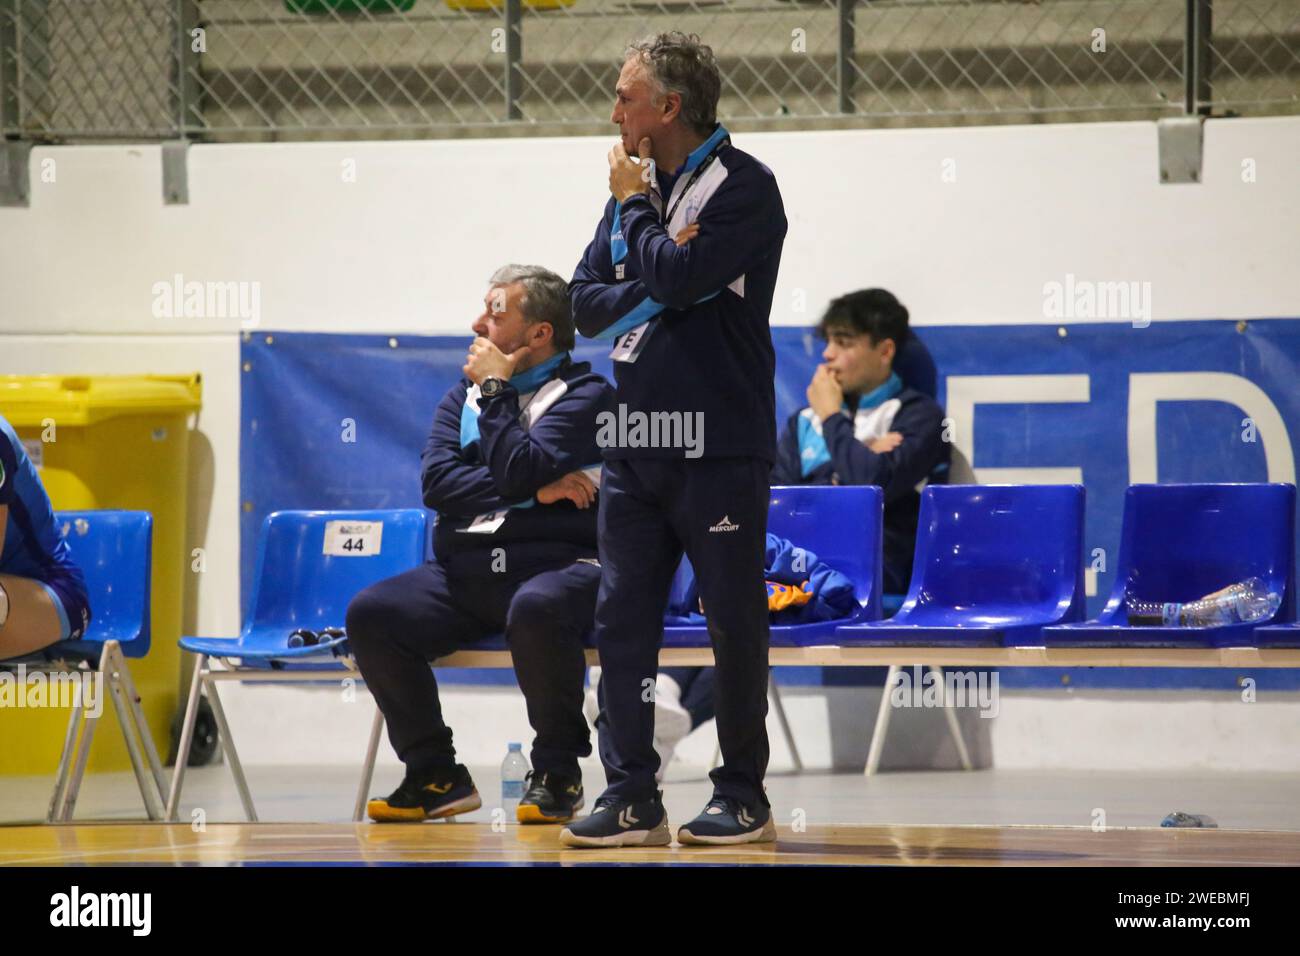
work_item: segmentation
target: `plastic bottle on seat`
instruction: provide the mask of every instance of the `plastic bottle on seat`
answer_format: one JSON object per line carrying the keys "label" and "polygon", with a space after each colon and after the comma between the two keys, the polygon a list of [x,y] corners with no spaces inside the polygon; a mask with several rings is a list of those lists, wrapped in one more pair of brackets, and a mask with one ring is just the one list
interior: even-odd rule
{"label": "plastic bottle on seat", "polygon": [[1208,627],[1257,622],[1271,618],[1280,606],[1281,596],[1268,590],[1260,579],[1253,577],[1219,590],[1194,601],[1182,603],[1146,601],[1126,599],[1127,616],[1129,625],[1147,625],[1177,627]]}

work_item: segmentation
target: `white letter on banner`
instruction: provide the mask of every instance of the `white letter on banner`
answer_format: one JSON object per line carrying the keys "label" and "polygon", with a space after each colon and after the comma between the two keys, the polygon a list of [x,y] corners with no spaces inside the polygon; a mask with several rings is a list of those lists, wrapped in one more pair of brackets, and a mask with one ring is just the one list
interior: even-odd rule
{"label": "white letter on banner", "polygon": [[[1082,467],[975,468],[974,425],[975,405],[989,404],[1090,403],[1090,377],[1086,374],[1072,375],[1017,375],[947,376],[946,411],[956,425],[951,468],[951,483],[993,483],[1083,484]],[[1090,567],[1085,569],[1085,592],[1089,597],[1097,594],[1097,572]]]}
{"label": "white letter on banner", "polygon": [[1074,484],[1082,482],[1082,467],[975,468],[974,422],[976,404],[1090,403],[1090,377],[1085,374],[1075,375],[1018,375],[948,376],[946,409],[955,426],[954,451],[960,455],[960,472],[957,459],[953,463],[953,482]]}
{"label": "white letter on banner", "polygon": [[1128,430],[1129,483],[1156,483],[1159,475],[1156,436],[1156,406],[1159,401],[1221,401],[1237,407],[1251,418],[1264,447],[1269,482],[1294,483],[1296,475],[1293,451],[1282,416],[1267,394],[1256,384],[1236,374],[1217,372],[1183,372],[1179,373],[1134,373],[1129,376]]}

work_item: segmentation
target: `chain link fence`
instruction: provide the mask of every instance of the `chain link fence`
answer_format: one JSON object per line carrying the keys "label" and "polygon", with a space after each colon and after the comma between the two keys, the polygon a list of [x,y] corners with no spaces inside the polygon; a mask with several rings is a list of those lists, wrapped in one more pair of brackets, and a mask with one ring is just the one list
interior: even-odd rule
{"label": "chain link fence", "polygon": [[1300,0],[1282,0],[1230,3],[1215,2],[1211,9],[1208,0],[1201,0],[1213,22],[1206,31],[1205,52],[1208,76],[1195,106],[1220,112],[1291,113],[1300,112]]}
{"label": "chain link fence", "polygon": [[718,53],[725,81],[718,114],[737,130],[1143,118],[1199,113],[1300,113],[1300,0],[651,0],[60,0],[0,0],[0,132],[10,138],[65,140],[191,138],[207,140],[479,136],[491,131],[573,133],[606,131],[624,46],[632,38],[669,29],[699,33]]}

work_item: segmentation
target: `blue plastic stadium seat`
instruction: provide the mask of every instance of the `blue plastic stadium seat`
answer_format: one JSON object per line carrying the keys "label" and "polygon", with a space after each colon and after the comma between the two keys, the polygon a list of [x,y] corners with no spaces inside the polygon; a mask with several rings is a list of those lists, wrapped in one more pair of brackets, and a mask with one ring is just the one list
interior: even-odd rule
{"label": "blue plastic stadium seat", "polygon": [[1257,626],[1254,631],[1254,643],[1259,647],[1296,648],[1300,647],[1300,623]]}
{"label": "blue plastic stadium seat", "polygon": [[900,610],[902,605],[906,599],[906,595],[898,594],[885,593],[882,595],[881,608],[881,614],[882,618],[890,618]]}
{"label": "blue plastic stadium seat", "polygon": [[839,626],[836,641],[843,645],[992,646],[1037,644],[1043,626],[1084,617],[1083,549],[1084,491],[1081,485],[932,485],[923,490],[913,573],[905,602],[892,619]]}
{"label": "blue plastic stadium seat", "polygon": [[1126,489],[1115,583],[1106,606],[1097,620],[1045,629],[1044,642],[1054,646],[1210,647],[1251,646],[1257,626],[1249,624],[1209,628],[1181,628],[1157,626],[1127,626],[1126,598],[1160,602],[1187,602],[1250,577],[1259,577],[1268,588],[1282,596],[1281,608],[1271,622],[1284,623],[1295,619],[1294,525],[1295,487],[1287,484],[1138,484]]}
{"label": "blue plastic stadium seat", "polygon": [[[772,488],[767,531],[815,554],[818,558],[853,581],[859,608],[851,621],[865,621],[879,618],[882,574],[883,494],[878,486],[776,486]],[[838,626],[847,619],[771,627],[771,646],[809,646],[832,643]],[[706,626],[665,627],[664,646],[711,646]],[[680,568],[673,588],[680,587],[682,572]]]}
{"label": "blue plastic stadium seat", "polygon": [[[289,648],[287,643],[292,630],[344,626],[346,609],[352,598],[367,586],[421,565],[426,552],[427,519],[423,509],[327,511],[279,511],[266,516],[259,538],[253,593],[247,622],[238,639],[183,637],[179,645],[189,652],[211,656],[240,658],[247,666],[272,661],[300,661],[315,666],[334,657],[335,649],[347,639],[340,638],[312,646]],[[379,553],[332,555],[324,554],[326,524],[331,521],[383,522]]]}
{"label": "blue plastic stadium seat", "polygon": [[97,510],[56,512],[55,517],[74,560],[84,575],[93,618],[85,635],[80,640],[60,642],[42,651],[44,659],[74,659],[98,662],[105,641],[118,640],[125,657],[140,658],[148,654],[150,644],[152,516],[148,512],[136,511]]}

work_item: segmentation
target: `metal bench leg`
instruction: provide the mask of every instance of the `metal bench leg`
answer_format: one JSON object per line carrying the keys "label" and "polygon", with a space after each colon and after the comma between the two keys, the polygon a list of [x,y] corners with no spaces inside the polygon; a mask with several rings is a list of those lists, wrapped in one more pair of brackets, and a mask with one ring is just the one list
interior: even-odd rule
{"label": "metal bench leg", "polygon": [[[100,717],[100,715],[90,715],[85,717],[70,778],[65,785],[63,805],[56,814],[56,819],[61,822],[70,822],[73,817],[81,783],[84,777],[90,750]],[[102,651],[97,673],[105,676],[110,650],[106,644]],[[102,715],[103,707],[101,698],[100,714]]]}
{"label": "metal bench leg", "polygon": [[362,822],[373,774],[380,739],[385,720],[382,712],[376,704],[376,710],[371,729],[364,766],[354,808],[353,821],[357,823]]}
{"label": "metal bench leg", "polygon": [[930,665],[929,669],[939,679],[939,686],[944,687],[944,713],[947,721],[949,732],[956,746],[963,769],[969,771],[972,767],[968,751],[959,724],[955,708],[951,706],[947,696],[947,689],[942,668],[937,665]]}
{"label": "metal bench leg", "polygon": [[769,680],[768,685],[769,695],[787,746],[792,756],[795,772],[802,772],[804,768],[784,709],[782,700],[772,672],[769,670]]}
{"label": "metal bench leg", "polygon": [[215,681],[208,681],[208,696],[226,757],[234,777],[247,818],[251,822],[258,822],[251,795],[235,747],[218,693]]}
{"label": "metal bench leg", "polygon": [[85,718],[71,775],[66,785],[62,810],[58,817],[61,822],[70,822],[73,818],[80,787],[84,776],[93,739],[100,717],[90,716]]}
{"label": "metal bench leg", "polygon": [[[78,737],[78,732],[81,728],[83,715],[83,695],[78,695],[71,710],[65,736],[65,740],[56,776],[55,785],[46,819],[48,824],[60,820],[69,784],[69,778]],[[88,674],[94,672],[82,672]]]}
{"label": "metal bench leg", "polygon": [[177,821],[179,800],[191,748],[203,681],[207,669],[208,655],[198,654],[195,662],[187,705],[168,797],[166,805],[165,819],[170,822]]}
{"label": "metal bench leg", "polygon": [[165,804],[167,789],[165,773],[143,711],[142,700],[135,686],[126,657],[121,651],[119,647],[116,653],[121,665],[121,678],[126,695],[127,702],[134,717],[135,724],[143,744],[144,754],[158,794],[160,806]]}
{"label": "metal bench leg", "polygon": [[105,645],[105,659],[109,665],[108,682],[123,738],[149,819],[158,820],[161,816],[161,795],[156,793],[146,771],[140,745],[135,736],[131,711],[126,701],[126,693],[122,676],[122,659],[117,641],[107,641]]}
{"label": "metal bench leg", "polygon": [[877,771],[892,712],[890,701],[890,692],[900,669],[898,665],[891,665],[886,678],[871,740],[864,775],[869,776],[874,775]]}

